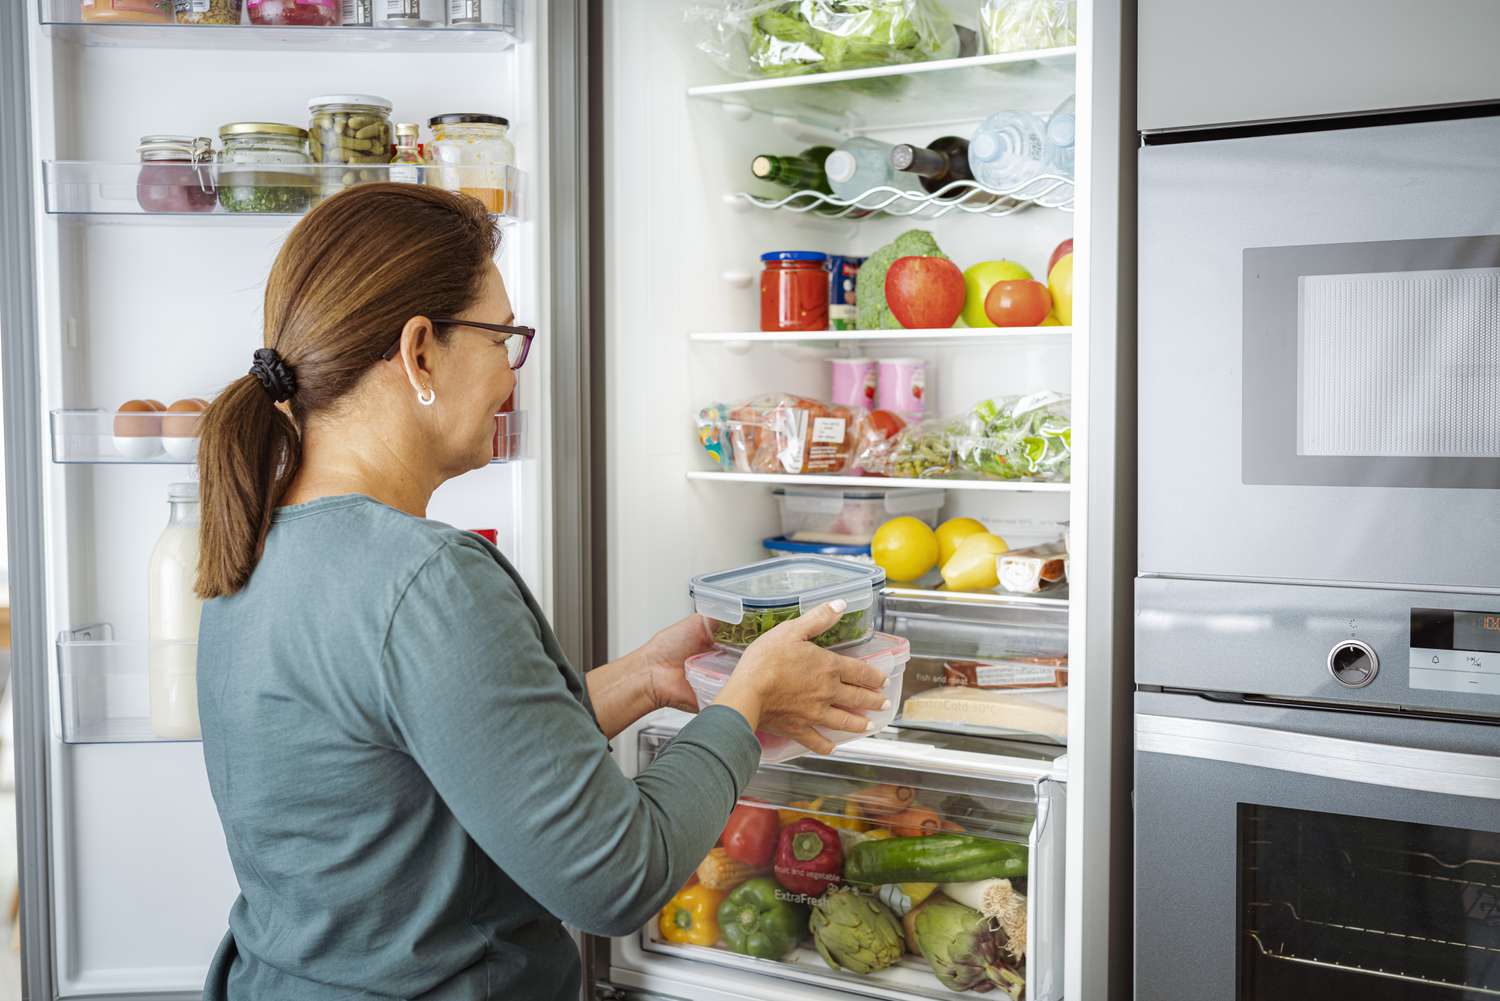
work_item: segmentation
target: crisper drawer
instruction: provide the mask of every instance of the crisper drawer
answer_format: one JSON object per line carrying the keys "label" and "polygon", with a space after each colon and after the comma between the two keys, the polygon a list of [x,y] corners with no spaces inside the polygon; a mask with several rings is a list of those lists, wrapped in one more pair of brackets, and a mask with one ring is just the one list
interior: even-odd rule
{"label": "crisper drawer", "polygon": [[883,629],[910,641],[912,657],[903,680],[902,703],[895,723],[909,728],[1067,743],[1068,611],[1066,588],[1036,596],[952,593],[914,588],[888,588],[884,593]]}
{"label": "crisper drawer", "polygon": [[[879,998],[946,997],[969,992],[1039,1001],[1061,997],[1064,791],[1053,761],[1006,758],[913,741],[860,740],[829,756],[810,756],[760,769],[746,790],[724,836],[688,886],[635,939],[616,942],[616,964],[662,973],[657,963],[705,974],[705,964],[728,969],[709,982],[726,988],[738,975],[801,982],[797,989],[785,983],[785,997],[823,988]],[[637,737],[636,766],[645,767],[674,736],[670,729],[648,728]]]}

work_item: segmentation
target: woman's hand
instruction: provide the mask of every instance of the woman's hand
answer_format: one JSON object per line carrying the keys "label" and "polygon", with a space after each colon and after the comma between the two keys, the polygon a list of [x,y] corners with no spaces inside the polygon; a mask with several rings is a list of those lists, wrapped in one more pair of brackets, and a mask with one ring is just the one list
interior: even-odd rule
{"label": "woman's hand", "polygon": [[882,692],[885,677],[869,664],[816,646],[811,640],[834,625],[848,606],[840,599],[777,626],[749,645],[717,701],[742,713],[753,728],[787,737],[818,753],[830,753],[834,745],[812,728],[819,725],[834,730],[859,733],[868,729],[870,722],[857,711],[886,709],[888,703]]}
{"label": "woman's hand", "polygon": [[689,712],[698,711],[696,698],[685,677],[684,664],[687,658],[714,649],[706,620],[696,613],[660,631],[637,652],[644,666],[651,703],[654,708],[670,707]]}

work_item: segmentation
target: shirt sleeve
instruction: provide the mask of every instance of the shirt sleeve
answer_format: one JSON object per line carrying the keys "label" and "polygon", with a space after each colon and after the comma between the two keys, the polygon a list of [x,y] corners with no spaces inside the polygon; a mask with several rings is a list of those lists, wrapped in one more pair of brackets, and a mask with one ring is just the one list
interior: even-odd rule
{"label": "shirt sleeve", "polygon": [[510,576],[479,548],[449,541],[417,572],[394,612],[381,664],[386,710],[397,735],[469,835],[512,880],[559,919],[587,933],[619,937],[640,927],[685,883],[719,835],[735,801],[759,763],[759,745],[743,716],[724,706],[704,710],[632,780],[618,768],[589,708],[569,691],[560,668],[544,648],[540,627]]}

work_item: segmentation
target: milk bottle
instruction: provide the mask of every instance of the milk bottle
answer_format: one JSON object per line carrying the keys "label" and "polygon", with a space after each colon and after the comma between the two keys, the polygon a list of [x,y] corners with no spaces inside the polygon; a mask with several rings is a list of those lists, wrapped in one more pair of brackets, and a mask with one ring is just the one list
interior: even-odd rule
{"label": "milk bottle", "polygon": [[169,521],[151,553],[148,575],[148,662],[151,727],[156,736],[166,739],[196,739],[200,737],[196,684],[196,655],[201,601],[193,590],[199,555],[199,515],[198,486],[194,483],[178,483],[169,485]]}

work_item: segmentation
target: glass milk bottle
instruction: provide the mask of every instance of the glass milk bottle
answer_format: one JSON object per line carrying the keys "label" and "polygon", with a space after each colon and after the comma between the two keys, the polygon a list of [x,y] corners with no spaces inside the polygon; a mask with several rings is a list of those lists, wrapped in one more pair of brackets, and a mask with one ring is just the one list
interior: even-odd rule
{"label": "glass milk bottle", "polygon": [[196,739],[200,737],[196,683],[196,657],[201,602],[194,590],[199,552],[199,510],[198,487],[196,483],[178,483],[168,486],[169,519],[150,556],[148,576],[148,663],[151,729],[157,737],[168,739]]}

